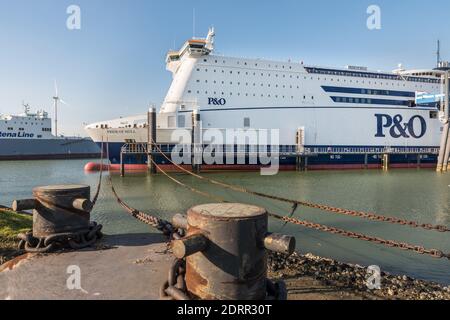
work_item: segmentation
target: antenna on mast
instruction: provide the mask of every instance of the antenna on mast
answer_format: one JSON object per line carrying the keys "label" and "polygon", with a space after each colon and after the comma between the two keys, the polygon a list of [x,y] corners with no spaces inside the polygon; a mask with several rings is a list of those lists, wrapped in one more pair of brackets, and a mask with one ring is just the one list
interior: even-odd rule
{"label": "antenna on mast", "polygon": [[28,103],[25,103],[25,101],[22,101],[22,105],[24,108],[24,110],[25,114],[29,115],[28,114],[30,110],[30,107]]}
{"label": "antenna on mast", "polygon": [[440,52],[440,40],[438,40],[437,43],[437,53],[436,51],[437,57],[437,66],[439,69],[441,61]]}
{"label": "antenna on mast", "polygon": [[195,22],[196,18],[195,13],[195,8],[193,8],[193,38],[195,38]]}

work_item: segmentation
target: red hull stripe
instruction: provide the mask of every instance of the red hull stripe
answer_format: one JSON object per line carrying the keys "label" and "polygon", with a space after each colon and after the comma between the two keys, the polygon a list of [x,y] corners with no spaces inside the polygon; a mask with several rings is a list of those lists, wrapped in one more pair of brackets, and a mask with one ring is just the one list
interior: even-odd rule
{"label": "red hull stripe", "polygon": [[[308,165],[307,170],[349,170],[372,169],[380,169],[383,167],[378,164],[370,164],[366,166],[363,164],[321,164],[319,165]],[[258,171],[263,167],[258,165],[201,165],[201,172],[210,171]],[[431,163],[418,165],[411,163],[405,163],[403,164],[392,164],[388,167],[393,168],[434,168],[437,166]],[[145,164],[124,164],[125,171],[148,171],[148,166]],[[85,167],[85,171],[90,172],[100,171],[101,165],[98,163],[89,162]],[[159,168],[169,172],[177,172],[181,171],[173,165],[161,164]],[[295,171],[295,165],[280,165],[279,170],[282,171]],[[110,170],[115,171],[120,171],[120,164],[110,164]],[[182,167],[188,170],[192,169],[190,165],[183,165]],[[103,170],[108,170],[108,165],[104,164],[103,166]]]}

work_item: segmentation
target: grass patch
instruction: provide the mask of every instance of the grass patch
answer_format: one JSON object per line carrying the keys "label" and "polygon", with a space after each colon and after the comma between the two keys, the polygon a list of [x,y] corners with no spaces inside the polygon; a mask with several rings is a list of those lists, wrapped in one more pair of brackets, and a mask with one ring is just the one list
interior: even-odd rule
{"label": "grass patch", "polygon": [[21,214],[5,209],[0,208],[0,265],[22,253],[17,249],[18,245],[17,235],[20,233],[24,233],[28,231],[32,228],[32,217],[28,215]]}

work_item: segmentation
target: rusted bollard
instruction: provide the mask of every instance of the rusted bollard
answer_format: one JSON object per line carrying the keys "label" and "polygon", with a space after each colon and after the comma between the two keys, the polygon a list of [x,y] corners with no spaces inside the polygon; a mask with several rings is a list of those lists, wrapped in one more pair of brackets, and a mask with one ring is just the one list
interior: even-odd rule
{"label": "rusted bollard", "polygon": [[[267,249],[290,254],[295,250],[295,237],[273,234],[268,234],[268,215],[265,209],[251,205],[226,203],[200,205],[190,209],[187,215],[187,236],[182,239],[173,241],[172,247],[175,256],[180,259],[186,258],[186,272],[185,277],[187,289],[190,295],[200,299],[215,300],[259,300],[266,299],[268,283],[267,276]],[[176,216],[177,223],[181,228],[186,222],[181,217]]]}
{"label": "rusted bollard", "polygon": [[30,233],[18,235],[21,240],[20,247],[32,252],[47,252],[52,250],[56,244],[67,244],[74,249],[78,249],[86,247],[94,243],[101,235],[100,231],[102,226],[90,221],[90,212],[93,206],[90,200],[90,187],[85,185],[55,185],[49,186],[37,187],[33,189],[33,193],[34,199],[16,200],[13,203],[12,208],[16,211],[33,209],[33,229]]}

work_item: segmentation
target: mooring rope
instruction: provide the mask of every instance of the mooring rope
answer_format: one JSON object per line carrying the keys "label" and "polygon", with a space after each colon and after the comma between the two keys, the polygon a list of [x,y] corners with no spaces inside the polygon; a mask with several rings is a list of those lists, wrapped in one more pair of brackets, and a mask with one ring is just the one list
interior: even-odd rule
{"label": "mooring rope", "polygon": [[[301,220],[268,212],[269,216],[284,222],[293,224],[320,231],[339,235],[351,238],[380,244],[388,247],[411,251],[419,254],[426,255],[436,258],[446,258],[450,260],[450,253],[446,254],[440,250],[436,249],[428,249],[421,246],[413,245],[408,243],[391,240],[386,240],[378,237],[370,236],[360,233],[353,232],[337,228],[311,222],[305,220]],[[228,202],[221,198],[203,191],[199,190],[180,181],[167,173],[159,166],[156,163],[153,159],[149,159],[158,170],[171,180],[181,186],[182,186],[191,191],[221,202]]]}
{"label": "mooring rope", "polygon": [[317,209],[327,212],[344,215],[357,217],[379,222],[386,222],[417,228],[422,228],[426,230],[441,232],[449,232],[450,228],[443,225],[438,225],[426,224],[394,217],[378,215],[374,213],[352,210],[314,203],[290,199],[251,190],[245,188],[240,186],[233,185],[205,177],[190,171],[177,164],[170,159],[152,139],[152,143],[163,157],[180,170],[201,180],[235,191],[282,202],[289,203],[295,206],[296,205]]}

